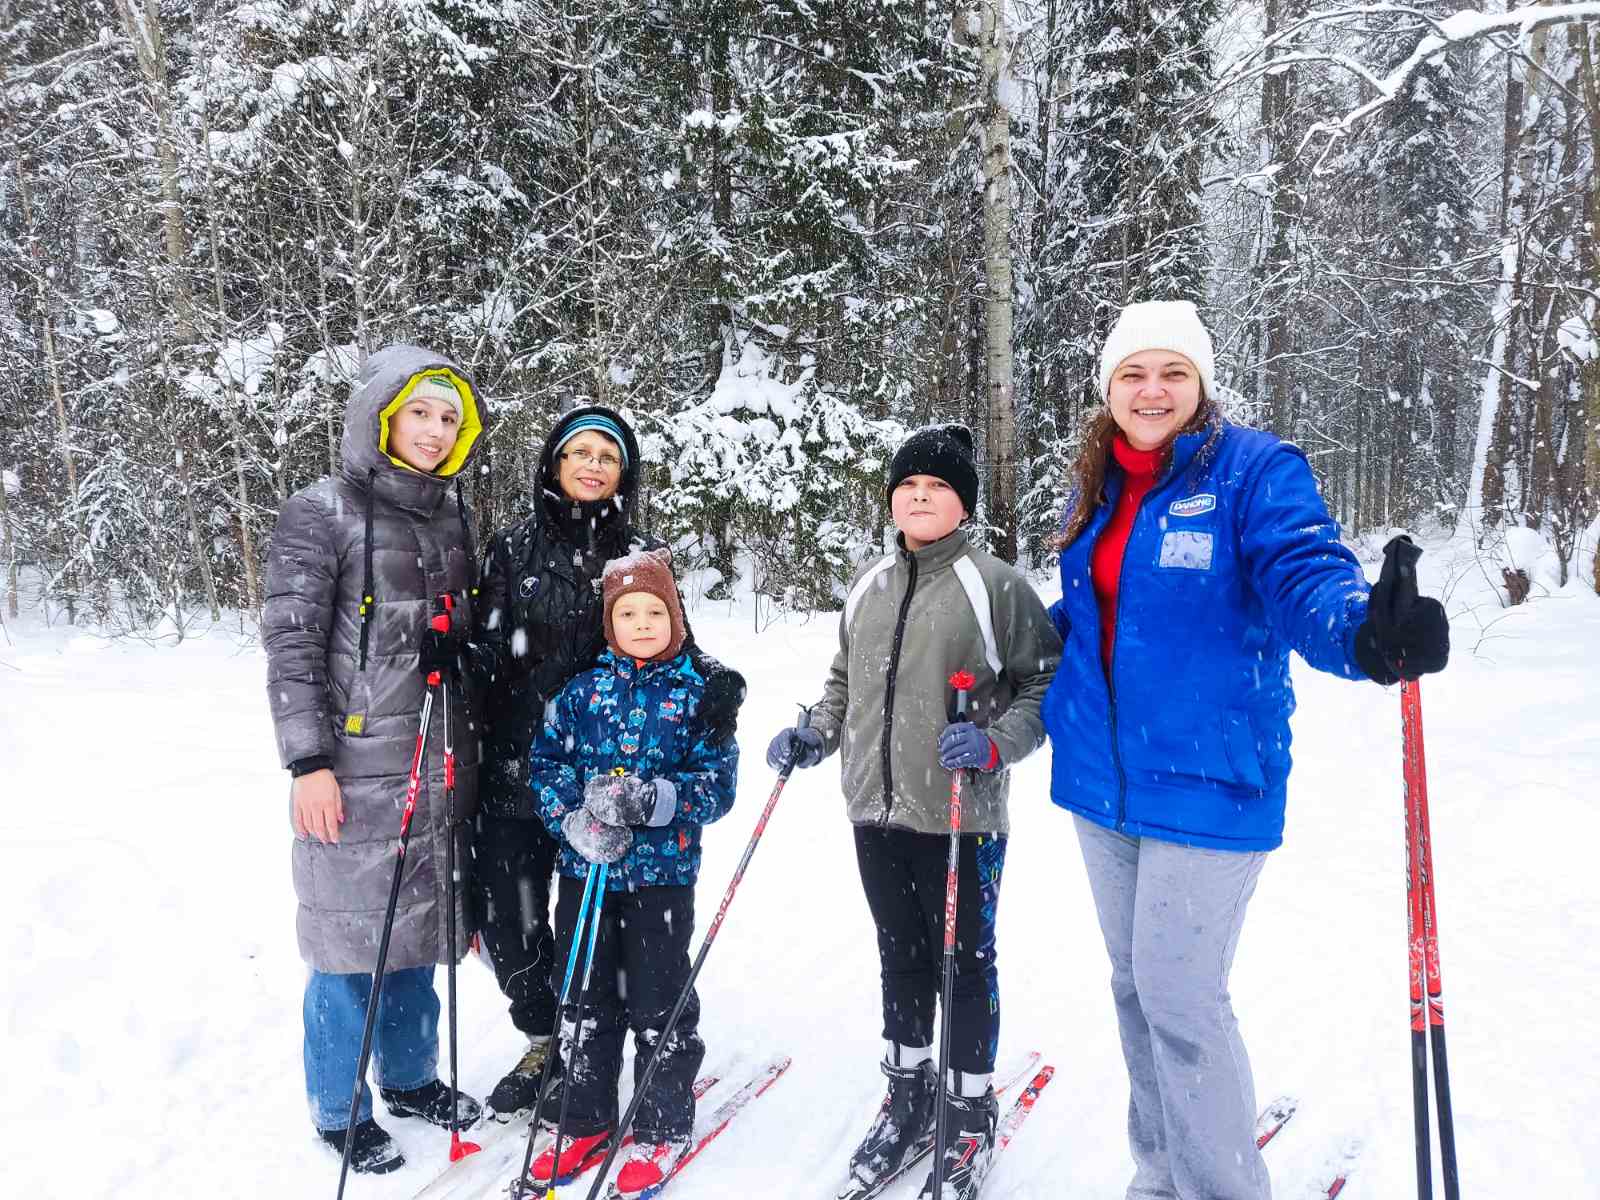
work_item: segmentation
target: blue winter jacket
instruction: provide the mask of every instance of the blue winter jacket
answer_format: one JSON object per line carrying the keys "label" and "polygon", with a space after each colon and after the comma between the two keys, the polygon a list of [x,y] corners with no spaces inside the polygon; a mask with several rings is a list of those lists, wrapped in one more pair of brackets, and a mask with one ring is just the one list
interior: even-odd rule
{"label": "blue winter jacket", "polygon": [[1351,656],[1355,633],[1366,614],[1368,587],[1355,556],[1341,542],[1302,452],[1269,433],[1226,425],[1209,445],[1204,431],[1178,437],[1171,464],[1144,498],[1134,519],[1121,570],[1110,682],[1102,662],[1099,612],[1091,577],[1091,552],[1114,510],[1125,476],[1114,462],[1107,475],[1105,500],[1059,561],[1064,596],[1050,610],[1066,646],[1041,712],[1053,746],[1052,798],[1058,806],[1128,835],[1238,851],[1270,850],[1281,844],[1290,756],[1289,718],[1295,707],[1288,666],[1291,648],[1318,669],[1355,680],[1364,677]]}
{"label": "blue winter jacket", "polygon": [[584,786],[591,775],[609,773],[619,767],[644,779],[667,778],[675,785],[678,807],[672,822],[662,827],[635,826],[632,849],[609,869],[608,891],[633,890],[641,886],[693,885],[701,858],[701,826],[727,814],[735,799],[738,751],[732,737],[718,743],[697,718],[706,685],[685,653],[668,662],[637,664],[608,650],[600,655],[597,666],[574,677],[556,697],[530,750],[531,782],[536,806],[549,831],[561,843],[557,870],[569,877],[584,879],[590,865],[562,838],[561,819],[583,803]]}

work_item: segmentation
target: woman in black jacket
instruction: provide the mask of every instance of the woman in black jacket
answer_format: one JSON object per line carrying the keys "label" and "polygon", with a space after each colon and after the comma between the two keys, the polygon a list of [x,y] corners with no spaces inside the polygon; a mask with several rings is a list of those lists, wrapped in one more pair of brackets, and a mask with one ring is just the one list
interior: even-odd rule
{"label": "woman in black jacket", "polygon": [[[621,415],[599,405],[572,409],[559,420],[545,442],[538,471],[540,497],[529,517],[492,538],[480,587],[472,661],[485,697],[479,821],[473,853],[480,931],[515,1026],[529,1038],[529,1048],[487,1098],[488,1112],[504,1122],[533,1105],[556,1014],[551,978],[555,945],[549,919],[550,882],[558,847],[540,821],[528,784],[530,746],[545,719],[545,706],[573,676],[591,665],[604,646],[600,582],[606,560],[663,544],[634,528],[634,507],[641,469],[636,435]],[[725,738],[731,739],[744,688],[742,676],[696,650],[690,638],[691,661],[706,680],[706,719]]]}

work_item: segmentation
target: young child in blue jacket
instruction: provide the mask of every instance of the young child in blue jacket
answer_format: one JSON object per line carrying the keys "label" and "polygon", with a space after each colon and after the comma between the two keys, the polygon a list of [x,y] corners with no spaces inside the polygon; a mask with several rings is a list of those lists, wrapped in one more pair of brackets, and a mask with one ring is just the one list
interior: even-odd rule
{"label": "young child in blue jacket", "polygon": [[1442,606],[1398,579],[1394,555],[1372,589],[1327,511],[1303,453],[1271,434],[1227,424],[1215,404],[1213,343],[1191,302],[1135,303],[1124,308],[1102,351],[1099,384],[1107,406],[1092,424],[1074,471],[1076,487],[1059,540],[1063,597],[1051,611],[1065,642],[1062,661],[1041,710],[1053,747],[1052,800],[1073,814],[1112,969],[1112,988],[1130,1083],[1129,1137],[1136,1170],[1128,1200],[1268,1200],[1271,1184],[1252,1135],[1256,1103],[1249,1063],[1229,999],[1228,978],[1245,911],[1267,854],[1281,843],[1290,759],[1291,649],[1320,671],[1388,684],[1445,666],[1449,631]]}
{"label": "young child in blue jacket", "polygon": [[[731,736],[702,719],[705,684],[684,649],[686,628],[667,550],[645,550],[608,562],[601,581],[606,647],[595,667],[578,675],[559,692],[531,749],[531,788],[544,823],[559,840],[555,968],[563,971],[574,939],[585,880],[593,864],[610,864],[580,1046],[574,1047],[575,998],[560,1018],[567,1119],[558,1180],[605,1152],[619,1122],[617,1089],[626,1030],[634,1030],[636,1082],[653,1053],[662,1058],[634,1123],[635,1143],[616,1180],[619,1191],[630,1197],[662,1182],[689,1147],[695,1112],[692,1086],[705,1052],[698,1030],[699,1000],[692,994],[671,1037],[656,1049],[665,1020],[687,980],[702,826],[727,814],[735,798],[738,750]],[[553,1145],[532,1164],[534,1181],[548,1184],[555,1166]],[[557,1088],[540,1114],[545,1127],[555,1129],[563,1101]]]}

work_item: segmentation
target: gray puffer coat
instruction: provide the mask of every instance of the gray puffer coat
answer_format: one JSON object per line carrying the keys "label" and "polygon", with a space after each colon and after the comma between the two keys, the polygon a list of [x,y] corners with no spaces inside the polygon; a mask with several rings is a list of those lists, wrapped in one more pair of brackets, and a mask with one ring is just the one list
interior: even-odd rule
{"label": "gray puffer coat", "polygon": [[[282,507],[269,552],[262,638],[268,657],[268,693],[282,765],[327,759],[341,787],[345,816],[338,845],[296,838],[292,855],[301,955],[312,968],[331,974],[372,971],[393,874],[401,816],[425,690],[416,655],[436,599],[446,591],[456,598],[452,627],[464,636],[470,628],[470,552],[464,512],[447,498],[452,478],[465,466],[483,426],[471,380],[449,360],[419,347],[395,345],[369,356],[348,405],[338,472],[293,495]],[[387,967],[391,971],[448,961],[447,930],[440,916],[448,909],[443,710],[437,700],[430,725],[425,783],[418,796]],[[465,402],[456,449],[434,475],[405,467],[379,449],[397,400],[422,374],[451,374]],[[468,866],[462,827],[475,814],[479,749],[466,696],[451,686],[451,718],[457,762],[455,807],[458,863]],[[458,952],[466,949],[463,890],[458,897]]]}

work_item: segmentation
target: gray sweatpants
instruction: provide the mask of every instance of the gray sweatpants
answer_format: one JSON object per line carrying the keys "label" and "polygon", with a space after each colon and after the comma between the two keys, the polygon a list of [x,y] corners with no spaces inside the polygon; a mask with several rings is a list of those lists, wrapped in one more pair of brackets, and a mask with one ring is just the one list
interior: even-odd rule
{"label": "gray sweatpants", "polygon": [[1228,994],[1228,979],[1243,918],[1267,854],[1189,847],[1149,838],[1131,838],[1076,817],[1080,843],[1112,968],[1112,988],[1130,1084],[1129,1138],[1136,1169],[1126,1200],[1270,1200],[1270,1177],[1254,1143],[1255,1097],[1251,1070]]}

